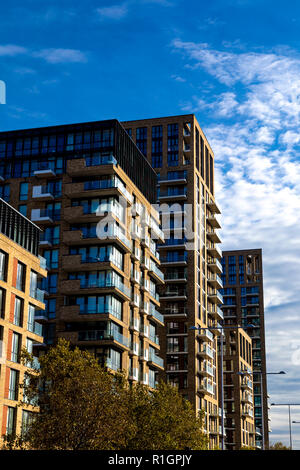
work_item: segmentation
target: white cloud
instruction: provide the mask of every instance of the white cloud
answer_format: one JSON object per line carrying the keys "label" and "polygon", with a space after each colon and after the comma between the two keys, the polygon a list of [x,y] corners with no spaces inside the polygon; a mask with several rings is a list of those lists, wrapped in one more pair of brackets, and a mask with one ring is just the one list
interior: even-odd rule
{"label": "white cloud", "polygon": [[98,14],[101,19],[106,19],[119,20],[126,16],[128,12],[127,4],[125,3],[118,5],[114,5],[106,7],[99,8],[96,10]]}
{"label": "white cloud", "polygon": [[73,49],[54,48],[50,49],[44,49],[33,54],[34,57],[45,59],[49,63],[53,64],[64,63],[83,63],[87,61],[87,58],[85,54],[79,50]]}
{"label": "white cloud", "polygon": [[[214,123],[206,127],[205,132],[216,156],[216,195],[222,209],[222,229],[223,249],[263,248],[267,348],[267,365],[269,371],[286,370],[287,376],[269,376],[269,391],[273,402],[299,402],[299,363],[295,360],[300,358],[300,302],[299,298],[300,284],[300,121],[300,58],[289,50],[282,48],[276,52],[263,53],[226,50],[222,51],[211,49],[208,45],[176,40],[172,43],[175,50],[181,52],[185,61],[185,77],[190,69],[195,85],[202,84],[204,71],[218,86],[218,92],[208,98],[203,92],[183,107],[190,112],[200,111]],[[271,415],[274,419],[272,440],[282,440],[287,443],[288,436],[281,436],[287,428],[284,418],[287,410],[272,410]],[[300,445],[300,428],[297,438]]]}
{"label": "white cloud", "polygon": [[15,45],[9,44],[11,45],[0,45],[0,56],[15,56],[21,54],[25,54],[27,51],[27,49],[23,47]]}

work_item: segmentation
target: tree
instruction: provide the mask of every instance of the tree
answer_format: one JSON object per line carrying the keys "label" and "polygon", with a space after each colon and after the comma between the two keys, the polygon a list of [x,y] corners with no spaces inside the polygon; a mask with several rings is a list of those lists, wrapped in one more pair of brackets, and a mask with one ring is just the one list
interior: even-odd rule
{"label": "tree", "polygon": [[40,370],[31,368],[24,383],[25,407],[36,403],[40,409],[24,437],[28,448],[44,450],[161,450],[207,449],[207,438],[202,430],[202,416],[196,417],[191,404],[181,396],[177,390],[169,384],[160,383],[154,391],[143,385],[129,386],[124,373],[111,374],[101,367],[93,355],[77,348],[71,348],[68,342],[62,339],[40,359]]}
{"label": "tree", "polygon": [[282,442],[277,442],[273,444],[268,448],[271,450],[290,450],[290,447],[285,446]]}

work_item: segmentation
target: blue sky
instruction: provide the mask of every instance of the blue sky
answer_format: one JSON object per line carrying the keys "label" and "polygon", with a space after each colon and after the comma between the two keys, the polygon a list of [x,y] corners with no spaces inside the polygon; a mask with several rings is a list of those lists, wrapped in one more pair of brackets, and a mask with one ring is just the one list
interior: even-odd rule
{"label": "blue sky", "polygon": [[[223,210],[222,249],[263,247],[264,257],[265,292],[268,365],[269,371],[286,370],[287,376],[270,376],[269,384],[270,402],[300,402],[299,388],[300,344],[299,294],[300,284],[300,164],[299,160],[300,126],[300,2],[289,0],[283,3],[277,0],[232,0],[196,1],[170,0],[86,1],[79,4],[67,0],[47,2],[28,0],[2,3],[0,23],[0,78],[7,84],[7,105],[0,105],[0,130],[6,130],[47,125],[114,118],[126,120],[194,112],[210,141],[216,157],[217,198]],[[273,408],[271,412],[271,440],[288,442],[287,409]],[[300,449],[300,425],[294,425],[294,447]],[[292,409],[293,419],[300,421],[300,407]]]}

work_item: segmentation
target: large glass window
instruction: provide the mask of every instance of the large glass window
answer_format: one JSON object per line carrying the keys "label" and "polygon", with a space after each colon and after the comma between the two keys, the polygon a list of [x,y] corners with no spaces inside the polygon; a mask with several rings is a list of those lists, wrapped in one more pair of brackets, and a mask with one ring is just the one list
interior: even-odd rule
{"label": "large glass window", "polygon": [[24,182],[22,183],[20,183],[20,189],[19,200],[22,201],[27,200],[28,198],[28,183]]}
{"label": "large glass window", "polygon": [[18,390],[18,371],[14,370],[15,369],[10,369],[10,373],[9,388],[8,398],[11,400],[17,400]]}
{"label": "large glass window", "polygon": [[7,412],[7,417],[6,434],[7,436],[11,435],[15,433],[16,417],[16,408],[10,407],[8,407]]}
{"label": "large glass window", "polygon": [[1,250],[0,250],[0,280],[2,281],[6,281],[7,269],[8,254]]}
{"label": "large glass window", "polygon": [[14,362],[19,362],[20,343],[20,335],[16,333],[13,333],[12,338],[12,344],[11,357],[11,361]]}
{"label": "large glass window", "polygon": [[28,331],[34,332],[35,314],[35,308],[33,305],[29,304],[28,309],[28,316],[27,327]]}
{"label": "large glass window", "polygon": [[5,185],[0,185],[0,198],[1,198],[7,202],[9,202],[10,196],[10,185],[8,184],[3,184]]}
{"label": "large glass window", "polygon": [[16,288],[19,290],[24,291],[25,289],[25,282],[26,266],[22,263],[18,262],[17,269],[17,273]]}
{"label": "large glass window", "polygon": [[22,326],[23,312],[23,301],[21,298],[15,297],[14,316],[14,318],[13,323],[18,326]]}
{"label": "large glass window", "polygon": [[5,318],[5,301],[6,293],[5,289],[1,288],[0,289],[0,318]]}

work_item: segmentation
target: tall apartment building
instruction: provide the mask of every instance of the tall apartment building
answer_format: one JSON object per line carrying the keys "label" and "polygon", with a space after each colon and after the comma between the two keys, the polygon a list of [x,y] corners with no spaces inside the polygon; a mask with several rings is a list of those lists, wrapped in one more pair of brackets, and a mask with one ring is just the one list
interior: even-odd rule
{"label": "tall apartment building", "polygon": [[38,286],[46,292],[46,310],[36,313],[36,319],[44,323],[44,343],[49,346],[59,337],[63,337],[82,348],[95,354],[101,363],[112,370],[126,369],[131,379],[155,387],[157,372],[163,368],[163,361],[159,356],[158,327],[163,325],[163,317],[158,311],[159,303],[158,286],[163,283],[163,275],[159,268],[159,261],[156,244],[164,238],[159,226],[159,214],[150,205],[156,201],[156,174],[117,120],[95,122],[7,132],[0,133],[0,194],[43,229],[40,246],[47,263],[48,277]]}
{"label": "tall apartment building", "polygon": [[[266,369],[265,334],[264,319],[263,278],[262,249],[250,249],[248,250],[224,251],[222,260],[223,272],[222,278],[224,287],[222,292],[224,299],[224,303],[222,307],[224,314],[224,323],[228,325],[233,324],[237,324],[246,327],[246,325],[253,325],[253,328],[247,328],[247,332],[250,336],[252,341],[253,375],[254,413],[256,432],[256,447],[262,447],[262,434],[264,435],[265,448],[268,448],[269,442],[268,407],[267,392]],[[264,432],[262,433],[262,426],[264,426]]]}
{"label": "tall apartment building", "polygon": [[31,406],[19,406],[18,402],[23,399],[19,385],[23,383],[24,372],[28,369],[21,360],[21,348],[26,348],[28,352],[35,354],[34,347],[43,342],[41,327],[35,320],[35,311],[44,309],[43,294],[37,287],[37,281],[39,277],[45,277],[46,273],[44,260],[38,256],[39,237],[40,229],[0,198],[0,440],[3,435],[20,433],[22,427],[26,427],[30,420],[35,408]]}
{"label": "tall apartment building", "polygon": [[[161,377],[178,386],[181,393],[192,402],[196,411],[205,409],[205,428],[209,436],[211,449],[218,445],[220,432],[217,378],[217,338],[220,333],[218,322],[224,317],[218,305],[222,303],[222,297],[217,290],[222,287],[221,277],[222,267],[219,261],[222,255],[216,244],[221,241],[215,229],[221,228],[215,215],[220,212],[214,198],[214,154],[194,115],[188,115],[123,122],[125,129],[156,171],[158,177],[157,200],[160,204],[160,210],[165,237],[165,244],[159,247],[161,263],[166,283],[160,290],[161,310],[165,320],[165,328],[160,330],[162,352],[165,363],[165,371],[161,371]],[[203,327],[201,331],[191,331],[192,326]]]}
{"label": "tall apartment building", "polygon": [[[233,328],[224,328],[224,345],[223,368],[224,400],[224,405],[226,417],[225,422],[225,448],[228,450],[239,450],[245,447],[255,447],[255,429],[253,407],[253,385],[252,362],[252,344],[250,336],[241,328]],[[219,367],[219,378],[221,384],[221,367]]]}

